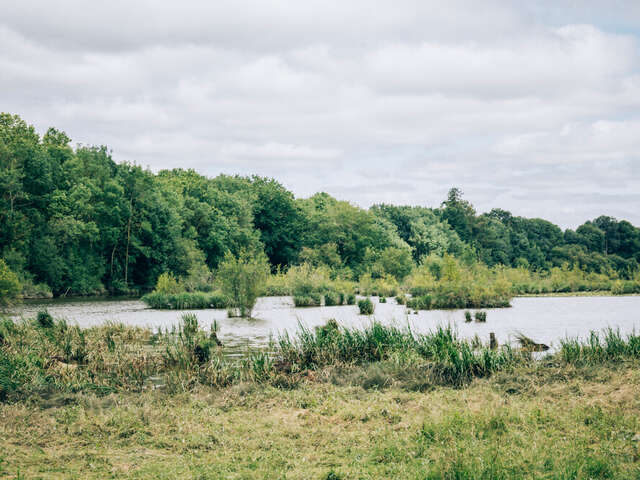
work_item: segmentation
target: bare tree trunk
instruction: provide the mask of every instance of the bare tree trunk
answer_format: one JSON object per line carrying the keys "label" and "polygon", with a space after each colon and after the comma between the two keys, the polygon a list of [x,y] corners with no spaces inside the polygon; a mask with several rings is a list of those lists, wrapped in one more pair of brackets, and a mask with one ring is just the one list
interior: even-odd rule
{"label": "bare tree trunk", "polygon": [[131,226],[133,214],[133,193],[130,200],[130,214],[127,229],[127,240],[125,256],[125,273],[124,278],[125,286],[128,286],[128,272],[129,252],[130,238],[131,230]]}
{"label": "bare tree trunk", "polygon": [[117,244],[115,244],[112,250],[110,268],[110,276],[112,279],[113,275],[113,268],[115,252],[117,247]]}

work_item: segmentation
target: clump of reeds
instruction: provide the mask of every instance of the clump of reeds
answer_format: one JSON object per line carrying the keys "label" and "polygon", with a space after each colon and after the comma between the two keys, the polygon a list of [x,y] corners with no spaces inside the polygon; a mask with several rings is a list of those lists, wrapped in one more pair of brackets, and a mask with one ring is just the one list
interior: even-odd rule
{"label": "clump of reeds", "polygon": [[343,295],[337,292],[327,292],[324,296],[325,306],[330,306],[341,305],[343,300]]}
{"label": "clump of reeds", "polygon": [[305,295],[297,295],[293,297],[294,305],[297,307],[303,307],[320,306],[322,301],[322,296],[317,293],[311,292]]}
{"label": "clump of reeds", "polygon": [[464,314],[466,323],[470,323],[472,320],[472,313],[469,311],[465,311]]}
{"label": "clump of reeds", "polygon": [[484,323],[486,322],[487,314],[485,311],[476,311],[475,314],[475,321],[480,323]]}
{"label": "clump of reeds", "polygon": [[372,315],[374,312],[375,307],[373,303],[369,298],[365,298],[358,301],[358,305],[359,311],[361,315]]}
{"label": "clump of reeds", "polygon": [[207,293],[203,292],[191,292],[169,293],[152,292],[143,296],[141,300],[145,302],[150,307],[156,309],[173,309],[177,310],[192,309],[222,309],[230,307],[230,299],[220,292]]}
{"label": "clump of reeds", "polygon": [[283,364],[296,366],[298,370],[321,368],[328,365],[359,364],[370,362],[384,361],[394,358],[405,358],[412,362],[419,361],[428,362],[425,373],[433,382],[458,385],[474,377],[488,375],[497,370],[516,363],[520,358],[507,347],[495,351],[482,346],[473,345],[469,342],[458,338],[452,329],[440,327],[436,331],[426,334],[418,335],[408,330],[373,322],[370,326],[360,329],[339,328],[335,323],[312,330],[302,326],[294,338],[287,334],[279,337],[273,348]]}
{"label": "clump of reeds", "polygon": [[582,342],[576,338],[570,339],[569,338],[561,340],[560,345],[559,355],[565,362],[573,364],[590,365],[618,361],[625,358],[634,359],[640,359],[640,336],[634,332],[623,337],[619,330],[609,328],[600,333],[592,331],[587,341]]}

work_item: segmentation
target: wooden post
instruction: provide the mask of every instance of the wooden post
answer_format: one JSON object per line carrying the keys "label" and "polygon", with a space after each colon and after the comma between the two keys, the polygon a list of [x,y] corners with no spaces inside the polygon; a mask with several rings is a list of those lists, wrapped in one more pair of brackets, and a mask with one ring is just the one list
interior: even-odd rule
{"label": "wooden post", "polygon": [[497,349],[498,345],[495,334],[494,332],[490,332],[490,349],[494,350]]}

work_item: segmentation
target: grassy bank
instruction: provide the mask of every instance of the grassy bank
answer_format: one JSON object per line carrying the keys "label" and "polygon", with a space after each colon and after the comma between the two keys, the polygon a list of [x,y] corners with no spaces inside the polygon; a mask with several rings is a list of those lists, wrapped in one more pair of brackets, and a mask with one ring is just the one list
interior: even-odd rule
{"label": "grassy bank", "polygon": [[473,382],[464,388],[434,387],[422,392],[404,388],[402,383],[366,381],[390,374],[384,364],[355,367],[326,376],[310,376],[295,389],[277,388],[271,385],[245,382],[223,389],[198,388],[188,394],[169,394],[160,390],[97,396],[91,393],[59,394],[25,403],[0,404],[0,477],[9,478],[253,479],[258,478],[318,479],[385,478],[432,479],[631,479],[640,476],[638,441],[633,440],[640,430],[640,374],[636,364],[604,364],[591,367],[550,364],[530,365]]}
{"label": "grassy bank", "polygon": [[503,346],[493,350],[480,342],[459,339],[452,330],[443,327],[423,336],[402,328],[372,323],[364,329],[345,329],[332,320],[324,326],[276,338],[268,354],[256,350],[237,360],[226,360],[219,352],[216,330],[201,331],[194,316],[184,316],[180,328],[159,333],[115,324],[81,330],[53,319],[43,312],[34,321],[18,323],[0,322],[0,473],[3,478],[321,478],[431,478],[435,479],[526,478],[636,478],[640,473],[640,335],[623,336],[610,329],[582,343],[568,338],[554,355],[535,361],[528,352]]}

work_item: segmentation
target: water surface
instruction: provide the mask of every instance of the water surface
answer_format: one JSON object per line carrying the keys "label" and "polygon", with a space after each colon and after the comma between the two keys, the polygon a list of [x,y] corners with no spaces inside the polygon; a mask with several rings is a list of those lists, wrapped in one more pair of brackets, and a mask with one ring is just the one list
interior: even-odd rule
{"label": "water surface", "polygon": [[516,333],[520,332],[540,343],[557,346],[560,339],[567,337],[586,337],[591,330],[599,331],[607,327],[618,328],[622,333],[640,332],[640,296],[582,296],[578,297],[523,297],[513,299],[511,308],[499,309],[487,309],[487,323],[464,323],[464,310],[443,310],[421,311],[417,314],[410,313],[404,306],[396,304],[395,299],[388,299],[388,303],[376,303],[375,313],[371,317],[359,315],[357,306],[294,308],[291,297],[270,297],[260,298],[254,310],[254,320],[228,318],[226,310],[156,310],[147,308],[140,300],[99,299],[49,300],[25,302],[13,318],[32,318],[40,310],[46,308],[56,318],[65,318],[68,322],[84,327],[99,325],[108,321],[119,322],[129,325],[148,327],[154,330],[168,328],[178,324],[183,313],[194,313],[203,327],[208,328],[215,319],[220,329],[218,335],[226,347],[237,350],[247,346],[258,347],[266,345],[270,336],[287,331],[294,334],[300,323],[310,327],[321,325],[333,317],[340,325],[361,327],[371,322],[373,318],[383,323],[404,326],[410,325],[414,332],[426,332],[440,325],[453,325],[461,336],[470,338],[477,335],[484,341],[488,341],[490,331],[494,332],[500,343],[514,343]]}

